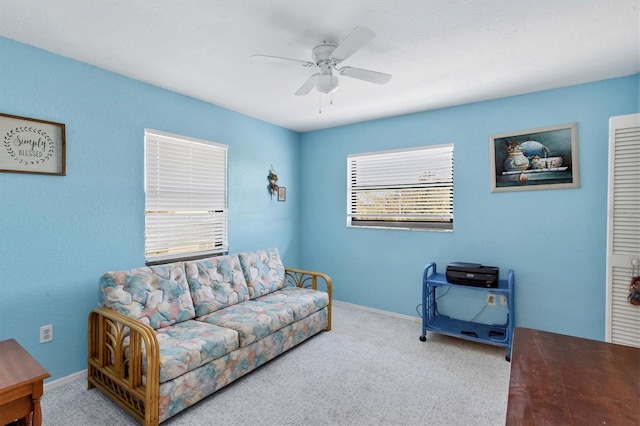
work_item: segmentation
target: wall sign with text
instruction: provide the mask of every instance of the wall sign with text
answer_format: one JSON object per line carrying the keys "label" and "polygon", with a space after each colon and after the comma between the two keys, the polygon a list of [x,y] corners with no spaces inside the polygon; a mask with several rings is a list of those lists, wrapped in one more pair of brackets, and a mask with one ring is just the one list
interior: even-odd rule
{"label": "wall sign with text", "polygon": [[0,113],[0,172],[48,174],[65,176],[66,172],[65,149],[65,124],[5,114]]}

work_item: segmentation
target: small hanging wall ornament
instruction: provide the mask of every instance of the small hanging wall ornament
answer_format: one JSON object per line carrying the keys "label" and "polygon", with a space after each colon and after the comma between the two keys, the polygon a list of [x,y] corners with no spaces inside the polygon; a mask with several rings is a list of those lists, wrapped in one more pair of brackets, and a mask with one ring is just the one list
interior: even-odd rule
{"label": "small hanging wall ornament", "polygon": [[272,197],[278,193],[278,177],[272,165],[271,166],[268,176],[269,186],[268,186],[270,193]]}
{"label": "small hanging wall ornament", "polygon": [[632,270],[630,283],[629,288],[630,295],[629,293],[628,299],[631,304],[636,306],[640,306],[640,259],[633,259],[632,262]]}

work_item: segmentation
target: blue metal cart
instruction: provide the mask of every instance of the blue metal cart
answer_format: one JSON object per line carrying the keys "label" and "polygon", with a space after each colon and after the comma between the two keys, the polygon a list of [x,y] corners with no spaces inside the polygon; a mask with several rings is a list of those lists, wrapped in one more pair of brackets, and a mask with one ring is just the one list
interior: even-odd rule
{"label": "blue metal cart", "polygon": [[[436,272],[436,263],[430,263],[425,266],[423,274],[422,309],[422,334],[419,339],[424,342],[428,331],[444,334],[465,339],[507,348],[508,352],[505,358],[510,362],[514,322],[514,274],[512,270],[508,270],[508,278],[504,280],[499,280],[497,288],[489,288],[477,287],[448,283],[445,274]],[[493,294],[497,297],[504,296],[506,299],[507,315],[505,324],[486,324],[456,319],[439,313],[436,290],[445,287],[461,287]]]}

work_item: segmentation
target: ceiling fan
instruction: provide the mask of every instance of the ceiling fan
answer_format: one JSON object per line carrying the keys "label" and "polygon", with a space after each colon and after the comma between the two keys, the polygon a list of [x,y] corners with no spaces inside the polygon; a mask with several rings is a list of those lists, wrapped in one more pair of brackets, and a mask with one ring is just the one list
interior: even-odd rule
{"label": "ceiling fan", "polygon": [[340,68],[336,66],[348,58],[375,37],[375,33],[370,29],[363,27],[357,27],[340,43],[323,41],[312,49],[312,57],[314,62],[274,56],[255,54],[250,57],[278,62],[285,62],[305,67],[317,67],[321,70],[314,74],[295,92],[296,96],[306,95],[315,87],[319,92],[327,94],[334,92],[338,88],[339,78],[333,73],[334,69],[339,75],[354,78],[381,85],[389,82],[392,76],[388,74],[359,68],[346,66]]}

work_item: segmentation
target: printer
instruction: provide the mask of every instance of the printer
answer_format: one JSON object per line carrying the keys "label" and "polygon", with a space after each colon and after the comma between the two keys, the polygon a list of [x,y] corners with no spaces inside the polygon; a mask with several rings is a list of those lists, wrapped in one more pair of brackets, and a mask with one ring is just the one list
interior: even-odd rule
{"label": "printer", "polygon": [[478,287],[491,288],[498,288],[499,271],[499,267],[485,266],[476,263],[452,262],[447,265],[446,272],[446,278],[449,283]]}

